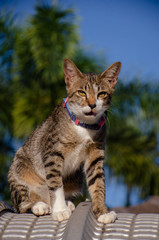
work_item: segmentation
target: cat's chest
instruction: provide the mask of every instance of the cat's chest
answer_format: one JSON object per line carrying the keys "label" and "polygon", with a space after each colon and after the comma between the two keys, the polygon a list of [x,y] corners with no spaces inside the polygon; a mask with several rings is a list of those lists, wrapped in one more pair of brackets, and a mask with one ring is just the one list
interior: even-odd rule
{"label": "cat's chest", "polygon": [[75,171],[80,167],[82,163],[84,163],[87,159],[88,157],[86,153],[87,152],[86,150],[89,142],[93,141],[93,136],[94,138],[95,133],[92,132],[92,130],[90,130],[83,128],[79,126],[75,126],[76,138],[79,140],[77,145],[73,148],[69,152],[66,157],[64,163],[63,175],[66,176]]}
{"label": "cat's chest", "polygon": [[80,126],[76,126],[75,124],[74,128],[78,138],[82,139],[84,141],[92,140],[93,142],[93,139],[96,134],[96,130],[92,130],[85,128],[84,128]]}

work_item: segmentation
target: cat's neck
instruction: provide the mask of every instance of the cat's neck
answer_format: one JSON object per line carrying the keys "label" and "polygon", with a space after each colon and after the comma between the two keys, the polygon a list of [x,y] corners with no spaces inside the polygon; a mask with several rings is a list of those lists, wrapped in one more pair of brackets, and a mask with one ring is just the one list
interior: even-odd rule
{"label": "cat's neck", "polygon": [[63,99],[63,104],[64,108],[66,108],[68,114],[71,119],[75,124],[77,126],[78,126],[88,129],[92,130],[96,130],[96,131],[101,129],[105,123],[107,114],[107,111],[105,112],[104,113],[100,120],[99,119],[98,123],[92,124],[88,124],[83,122],[76,118],[75,114],[72,112],[71,111],[68,104],[68,97]]}

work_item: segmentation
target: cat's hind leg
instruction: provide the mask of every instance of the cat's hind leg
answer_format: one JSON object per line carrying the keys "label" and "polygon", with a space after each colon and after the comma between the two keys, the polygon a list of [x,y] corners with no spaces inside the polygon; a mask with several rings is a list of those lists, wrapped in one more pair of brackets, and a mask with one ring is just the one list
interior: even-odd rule
{"label": "cat's hind leg", "polygon": [[15,180],[8,179],[10,180],[10,184],[11,196],[15,210],[19,213],[22,213],[29,212],[31,208],[32,204],[32,203],[29,198],[29,191],[27,186],[20,184],[16,183]]}
{"label": "cat's hind leg", "polygon": [[[34,189],[34,191],[32,190],[32,186],[28,186],[20,184],[16,184],[14,180],[14,184],[11,183],[10,185],[11,191],[11,195],[14,205],[15,210],[19,213],[22,213],[31,212],[38,216],[43,215],[49,214],[50,212],[50,207],[47,195],[48,195],[48,192],[46,187],[42,186]],[[40,194],[41,192],[41,196]]]}
{"label": "cat's hind leg", "polygon": [[[32,212],[36,215],[42,215],[47,214],[51,211],[49,210],[50,206],[50,200],[49,191],[45,181],[35,170],[32,166],[29,160],[19,151],[21,154],[16,154],[15,159],[9,171],[8,176],[8,181],[10,186],[11,196],[15,210],[19,213]],[[44,202],[40,205],[39,202]]]}

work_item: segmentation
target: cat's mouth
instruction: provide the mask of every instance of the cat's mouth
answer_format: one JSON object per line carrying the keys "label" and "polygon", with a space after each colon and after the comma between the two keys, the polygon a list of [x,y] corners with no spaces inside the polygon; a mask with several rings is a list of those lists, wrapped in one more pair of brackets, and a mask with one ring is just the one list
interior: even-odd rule
{"label": "cat's mouth", "polygon": [[94,118],[97,114],[92,111],[84,114],[87,116],[94,116]]}

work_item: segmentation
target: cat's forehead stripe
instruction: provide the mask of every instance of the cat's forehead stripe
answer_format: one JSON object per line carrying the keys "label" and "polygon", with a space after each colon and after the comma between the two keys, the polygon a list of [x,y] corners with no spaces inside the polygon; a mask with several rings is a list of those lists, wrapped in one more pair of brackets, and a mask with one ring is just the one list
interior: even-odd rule
{"label": "cat's forehead stripe", "polygon": [[89,73],[87,76],[88,79],[92,84],[96,82],[97,81],[97,77],[98,75],[93,73]]}
{"label": "cat's forehead stripe", "polygon": [[93,85],[97,85],[95,86],[99,85],[97,84],[98,80],[98,74],[92,73],[85,73],[84,75],[86,76],[85,85],[84,87],[86,91],[88,90],[89,91],[92,87]]}
{"label": "cat's forehead stripe", "polygon": [[93,88],[96,95],[98,92],[98,86],[95,84],[93,84]]}

